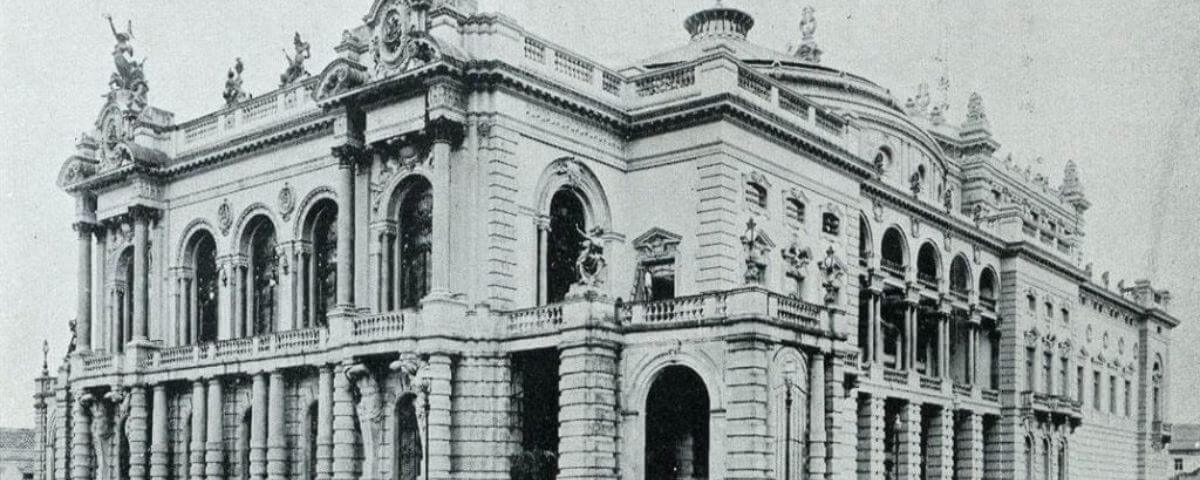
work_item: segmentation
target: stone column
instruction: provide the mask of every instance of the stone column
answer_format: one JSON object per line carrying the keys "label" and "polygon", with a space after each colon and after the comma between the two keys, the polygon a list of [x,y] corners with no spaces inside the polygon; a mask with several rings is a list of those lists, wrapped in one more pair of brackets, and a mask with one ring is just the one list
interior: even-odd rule
{"label": "stone column", "polygon": [[920,453],[921,421],[921,404],[909,401],[902,408],[899,419],[900,425],[898,433],[899,448],[897,462],[897,470],[899,478],[910,479],[915,479],[919,478],[922,459]]}
{"label": "stone column", "polygon": [[130,389],[130,413],[127,422],[129,453],[129,480],[145,480],[147,476],[147,453],[148,449],[147,426],[147,395],[146,388],[142,385],[133,385]]}
{"label": "stone column", "polygon": [[[451,408],[452,359],[449,355],[440,353],[430,355],[428,366],[429,389],[428,394],[428,411],[426,431],[428,450],[426,454],[428,467],[427,478],[431,480],[449,479],[451,467],[451,427],[452,423]],[[434,210],[438,208],[435,200]]]}
{"label": "stone column", "polygon": [[978,329],[977,324],[968,322],[966,325],[968,341],[967,348],[967,383],[974,385],[978,385],[977,376],[977,360],[976,356],[978,353]]}
{"label": "stone column", "polygon": [[93,224],[82,222],[75,222],[74,227],[77,233],[78,256],[77,277],[77,311],[75,327],[76,347],[77,351],[89,351],[91,346],[92,312],[92,236]]}
{"label": "stone column", "polygon": [[270,374],[269,395],[267,409],[267,479],[272,480],[286,480],[288,472],[288,454],[285,433],[285,380],[282,370],[277,369]]}
{"label": "stone column", "polygon": [[809,447],[808,451],[809,461],[809,472],[813,478],[824,478],[828,471],[827,458],[826,407],[825,354],[821,352],[815,352],[811,355],[810,368],[810,381],[813,394],[810,396]]}
{"label": "stone column", "polygon": [[267,398],[266,374],[262,372],[252,374],[251,397],[251,414],[249,438],[248,467],[250,478],[254,480],[263,480],[266,476],[266,450]]}
{"label": "stone column", "polygon": [[537,230],[538,240],[538,264],[537,305],[545,305],[547,302],[547,298],[548,242],[548,235],[550,228],[550,219],[548,215],[538,215],[535,219],[535,225]]}
{"label": "stone column", "polygon": [[949,318],[950,314],[948,302],[943,301],[939,311],[937,327],[938,337],[936,349],[937,353],[937,376],[946,379],[952,378],[949,371],[949,346],[950,342],[949,335]]}
{"label": "stone column", "polygon": [[868,480],[884,480],[884,424],[885,398],[871,394],[860,398],[858,406],[858,423],[857,468],[858,478],[864,478]]}
{"label": "stone column", "polygon": [[334,405],[333,400],[333,365],[322,365],[319,370],[318,385],[318,420],[316,438],[316,457],[315,480],[330,480],[333,472],[333,409]]}
{"label": "stone column", "polygon": [[[147,301],[148,273],[148,234],[149,212],[142,208],[137,208],[131,211],[134,224],[134,248],[133,303],[133,330],[132,341],[148,341],[148,305]],[[131,465],[131,477],[133,467]]]}
{"label": "stone column", "polygon": [[433,197],[431,259],[431,286],[429,296],[436,298],[448,298],[450,294],[450,255],[455,245],[450,233],[451,213],[451,144],[457,134],[457,126],[441,120],[429,128],[432,138],[432,191]]}
{"label": "stone column", "polygon": [[106,272],[107,235],[106,230],[102,225],[96,225],[93,229],[93,234],[95,238],[95,243],[93,259],[93,277],[92,292],[93,300],[92,323],[92,340],[98,348],[109,348],[111,334],[109,324],[111,317],[107,312],[108,304],[108,295]]}
{"label": "stone column", "polygon": [[203,480],[205,472],[205,444],[207,420],[206,414],[207,394],[204,380],[197,379],[192,382],[192,393],[191,400],[192,404],[191,435],[189,450],[190,455],[189,480]]}
{"label": "stone column", "polygon": [[960,414],[957,422],[954,442],[955,446],[956,480],[983,480],[983,459],[982,416],[964,409]]}
{"label": "stone column", "polygon": [[149,472],[151,480],[164,480],[168,478],[170,467],[169,450],[168,446],[167,417],[168,411],[165,384],[155,384],[152,390],[152,405],[151,412],[152,416],[150,450],[150,467]]}
{"label": "stone column", "polygon": [[[713,440],[710,447],[724,446],[725,451],[724,478],[751,479],[766,479],[773,464],[771,456],[774,452],[766,446],[769,439],[767,423],[768,393],[767,374],[768,356],[767,351],[769,347],[764,339],[750,335],[727,339],[725,386],[726,417],[724,438],[715,428],[709,430]],[[710,458],[711,474],[714,478],[722,478],[717,470],[721,465],[714,466]],[[817,390],[818,382],[812,381],[812,390]],[[811,393],[810,398],[823,397]],[[642,451],[630,454],[643,455]],[[810,458],[817,458],[811,451]],[[716,453],[711,448],[710,456]],[[812,426],[811,416],[808,424]]]}
{"label": "stone column", "polygon": [[904,369],[912,371],[916,371],[916,362],[917,356],[916,351],[918,343],[917,340],[917,329],[918,316],[916,310],[917,306],[915,302],[905,300],[905,328]]}
{"label": "stone column", "polygon": [[561,347],[559,371],[559,473],[557,478],[604,479],[617,479],[617,430],[616,405],[617,345],[606,342],[586,339]]}
{"label": "stone column", "polygon": [[332,479],[337,480],[358,480],[356,451],[355,428],[355,406],[352,394],[350,381],[346,374],[346,370],[355,364],[348,361],[339,365],[337,373],[333,377],[333,386],[334,394],[332,414],[332,454]]}
{"label": "stone column", "polygon": [[953,473],[953,462],[954,454],[953,443],[954,423],[953,410],[944,406],[939,408],[937,413],[931,418],[930,427],[931,431],[926,433],[928,437],[928,460],[926,464],[926,478],[930,480],[951,480]]}
{"label": "stone column", "polygon": [[[92,480],[92,461],[93,451],[91,425],[91,419],[88,410],[88,405],[94,400],[90,394],[83,393],[78,395],[72,405],[71,425],[70,466],[70,479],[75,480]],[[65,417],[61,422],[66,423]]]}
{"label": "stone column", "polygon": [[206,463],[205,480],[222,480],[224,473],[224,457],[222,420],[223,414],[222,383],[220,378],[216,377],[209,380],[208,391],[207,426],[205,456]]}
{"label": "stone column", "polygon": [[337,240],[337,305],[341,308],[353,308],[354,296],[354,205],[355,185],[354,178],[355,166],[359,153],[358,149],[337,147],[333,153],[339,159],[336,188],[338,209],[336,218]]}
{"label": "stone column", "polygon": [[883,364],[884,346],[884,337],[882,329],[882,292],[877,290],[871,290],[872,317],[872,327],[874,331],[874,336],[872,345],[873,353],[873,359],[878,363]]}

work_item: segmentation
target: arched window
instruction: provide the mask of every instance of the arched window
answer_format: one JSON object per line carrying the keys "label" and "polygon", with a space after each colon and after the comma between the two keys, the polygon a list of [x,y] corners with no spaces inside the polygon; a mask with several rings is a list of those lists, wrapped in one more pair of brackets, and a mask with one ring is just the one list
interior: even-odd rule
{"label": "arched window", "polygon": [[184,301],[180,308],[182,336],[182,344],[216,342],[218,334],[218,272],[216,264],[216,243],[210,232],[201,230],[190,239],[187,260],[192,272],[192,278],[184,281]]}
{"label": "arched window", "polygon": [[884,269],[892,271],[893,273],[902,274],[907,262],[905,261],[906,251],[903,235],[898,229],[892,228],[886,231],[882,239],[881,256],[881,265]]}
{"label": "arched window", "polygon": [[337,272],[337,205],[333,200],[323,199],[315,205],[306,218],[304,237],[311,247],[311,256],[306,259],[303,273],[305,277],[301,281],[304,286],[304,302],[302,306],[304,312],[301,323],[304,328],[326,326],[328,313],[336,306]]}
{"label": "arched window", "polygon": [[274,226],[267,218],[261,216],[251,221],[248,231],[249,262],[246,276],[249,293],[246,297],[249,301],[246,306],[249,313],[245,334],[250,335],[258,335],[274,332],[277,314],[276,304],[277,267],[278,263],[276,235]]}
{"label": "arched window", "polygon": [[938,255],[935,247],[929,243],[925,243],[921,247],[918,253],[917,266],[917,278],[919,282],[930,288],[935,288],[938,280],[939,262]]}
{"label": "arched window", "polygon": [[1024,455],[1025,454],[1025,479],[1033,479],[1034,468],[1033,467],[1034,460],[1033,449],[1033,442],[1031,438],[1027,437],[1026,436],[1025,441]]}
{"label": "arched window", "polygon": [[422,299],[429,293],[431,280],[432,212],[433,206],[432,188],[428,181],[420,177],[414,177],[402,192],[398,210],[397,239],[393,251],[393,267],[396,275],[392,307],[402,309],[418,307]]}
{"label": "arched window", "polygon": [[865,266],[867,265],[872,254],[873,242],[869,223],[865,217],[860,215],[859,222],[858,249],[858,254],[860,265]]}
{"label": "arched window", "polygon": [[881,146],[878,151],[874,159],[874,166],[879,173],[886,171],[891,164],[892,160],[892,154],[890,148],[886,146]]}
{"label": "arched window", "polygon": [[968,263],[964,257],[960,255],[955,257],[951,264],[950,275],[950,288],[951,292],[966,297],[970,284],[970,275]]}
{"label": "arched window", "polygon": [[665,368],[651,386],[646,402],[645,437],[646,480],[669,478],[708,478],[709,437],[709,398],[703,381],[693,370],[682,366],[671,366]]}
{"label": "arched window", "polygon": [[555,193],[550,202],[550,223],[547,238],[545,266],[546,274],[546,283],[545,287],[546,303],[555,303],[563,300],[572,285],[580,279],[576,264],[587,225],[586,212],[581,192],[571,188],[562,188]]}
{"label": "arched window", "polygon": [[416,480],[420,477],[423,455],[422,440],[414,403],[415,396],[411,394],[405,394],[396,402],[393,450],[393,480]]}
{"label": "arched window", "polygon": [[994,270],[989,267],[984,269],[980,276],[979,285],[979,295],[980,303],[986,308],[994,310],[996,305],[996,279]]}

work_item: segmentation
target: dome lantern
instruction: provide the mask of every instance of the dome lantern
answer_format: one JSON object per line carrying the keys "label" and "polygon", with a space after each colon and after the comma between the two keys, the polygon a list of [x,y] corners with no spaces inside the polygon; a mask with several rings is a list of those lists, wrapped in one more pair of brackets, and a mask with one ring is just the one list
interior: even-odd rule
{"label": "dome lantern", "polygon": [[744,11],[734,8],[724,7],[719,0],[713,7],[692,14],[685,21],[685,27],[691,36],[692,42],[708,38],[722,38],[738,40],[745,40],[749,31],[754,25],[754,18]]}

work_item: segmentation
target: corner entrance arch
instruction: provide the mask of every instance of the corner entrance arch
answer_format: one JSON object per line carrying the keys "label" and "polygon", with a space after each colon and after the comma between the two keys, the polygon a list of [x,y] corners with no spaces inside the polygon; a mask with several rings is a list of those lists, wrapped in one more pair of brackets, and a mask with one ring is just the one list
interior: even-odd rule
{"label": "corner entrance arch", "polygon": [[682,479],[697,479],[708,478],[709,451],[709,430],[710,400],[702,379],[695,371],[683,366],[670,366],[662,370],[652,385],[646,400],[645,445],[645,480]]}

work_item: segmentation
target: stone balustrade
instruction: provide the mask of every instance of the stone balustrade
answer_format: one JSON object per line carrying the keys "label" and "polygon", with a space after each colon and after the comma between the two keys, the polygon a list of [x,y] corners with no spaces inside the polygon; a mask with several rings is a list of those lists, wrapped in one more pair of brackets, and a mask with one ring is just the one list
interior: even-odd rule
{"label": "stone balustrade", "polygon": [[509,335],[516,336],[532,335],[556,332],[562,326],[564,321],[562,304],[557,304],[542,306],[504,313],[507,323],[507,331]]}
{"label": "stone balustrade", "polygon": [[176,156],[182,156],[195,151],[221,144],[230,139],[309,114],[319,112],[311,93],[318,78],[314,76],[297,83],[227,107],[178,125],[174,136]]}
{"label": "stone balustrade", "polygon": [[690,325],[707,322],[716,322],[747,317],[758,317],[769,322],[791,327],[801,327],[809,329],[824,329],[829,327],[825,307],[782,295],[757,287],[746,288],[647,302],[633,302],[623,305],[618,313],[619,322],[625,327],[654,326],[658,327]]}

